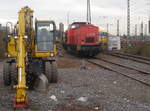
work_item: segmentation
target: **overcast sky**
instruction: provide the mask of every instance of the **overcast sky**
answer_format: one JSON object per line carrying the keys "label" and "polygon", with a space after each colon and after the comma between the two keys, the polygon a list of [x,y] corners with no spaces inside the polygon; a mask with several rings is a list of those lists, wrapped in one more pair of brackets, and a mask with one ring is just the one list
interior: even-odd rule
{"label": "overcast sky", "polygon": [[[67,24],[67,14],[69,11],[70,19],[70,23],[74,21],[86,21],[86,0],[0,0],[0,5],[1,3],[0,10],[0,23],[4,23],[3,24],[7,21],[9,21],[16,22],[18,15],[17,13],[20,9],[21,8],[25,6],[28,6],[34,10],[34,17],[38,18],[39,19],[50,19],[55,20],[57,24],[61,22],[63,22],[66,26]],[[114,32],[116,29],[116,20],[120,18],[120,21],[121,33],[125,33],[126,25],[126,16],[127,0],[91,0],[92,21],[92,23],[99,26],[103,28],[106,28],[106,23],[112,24],[110,26],[110,32]],[[131,20],[132,26],[136,23],[140,23],[143,19],[145,23],[147,23],[148,13],[148,9],[150,9],[149,0],[131,0],[131,14],[133,15]]]}

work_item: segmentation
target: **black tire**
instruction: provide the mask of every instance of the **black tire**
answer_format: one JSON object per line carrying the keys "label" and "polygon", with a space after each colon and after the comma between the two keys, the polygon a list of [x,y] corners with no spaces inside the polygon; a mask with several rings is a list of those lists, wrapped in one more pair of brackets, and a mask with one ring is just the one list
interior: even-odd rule
{"label": "black tire", "polygon": [[52,81],[51,82],[52,79],[52,67],[50,63],[51,62],[46,62],[45,65],[45,75],[47,78],[50,84]]}
{"label": "black tire", "polygon": [[36,77],[33,73],[29,73],[29,71],[26,77],[26,84],[31,91],[34,87],[36,78]]}
{"label": "black tire", "polygon": [[57,83],[58,79],[58,74],[57,65],[54,61],[51,65],[52,65],[52,77],[51,82],[53,83]]}
{"label": "black tire", "polygon": [[12,63],[11,66],[10,73],[11,75],[12,85],[17,85],[18,83],[18,73],[16,65],[16,63]]}
{"label": "black tire", "polygon": [[6,86],[10,86],[11,85],[11,81],[10,68],[10,63],[5,62],[3,68],[3,75],[4,85]]}

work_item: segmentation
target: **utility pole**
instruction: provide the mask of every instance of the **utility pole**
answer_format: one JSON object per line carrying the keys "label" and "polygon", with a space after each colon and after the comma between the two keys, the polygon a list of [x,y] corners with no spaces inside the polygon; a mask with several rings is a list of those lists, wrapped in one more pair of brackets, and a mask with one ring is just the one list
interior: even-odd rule
{"label": "utility pole", "polygon": [[117,20],[117,36],[121,35],[120,34],[119,31],[120,33],[120,22],[121,21]]}
{"label": "utility pole", "polygon": [[109,23],[107,23],[107,35],[109,38]]}
{"label": "utility pole", "polygon": [[137,24],[135,24],[135,37],[137,37]]}
{"label": "utility pole", "polygon": [[70,22],[69,24],[70,20],[70,12],[68,10],[67,15],[67,23],[69,27]]}
{"label": "utility pole", "polygon": [[64,35],[64,25],[65,24],[61,23],[59,25],[59,37],[62,42],[64,38],[63,39]]}
{"label": "utility pole", "polygon": [[143,36],[143,22],[141,22],[141,34],[140,34],[142,38]]}
{"label": "utility pole", "polygon": [[150,20],[149,18],[148,24],[149,30],[148,28],[149,32],[147,33],[150,33]]}
{"label": "utility pole", "polygon": [[147,35],[147,24],[145,24],[145,38]]}
{"label": "utility pole", "polygon": [[87,23],[90,23],[91,25],[91,5],[90,0],[87,0]]}
{"label": "utility pole", "polygon": [[130,0],[127,0],[127,36],[129,39],[130,35]]}
{"label": "utility pole", "polygon": [[[148,11],[148,34],[150,34],[150,8]],[[149,7],[150,3],[150,2],[147,3]]]}

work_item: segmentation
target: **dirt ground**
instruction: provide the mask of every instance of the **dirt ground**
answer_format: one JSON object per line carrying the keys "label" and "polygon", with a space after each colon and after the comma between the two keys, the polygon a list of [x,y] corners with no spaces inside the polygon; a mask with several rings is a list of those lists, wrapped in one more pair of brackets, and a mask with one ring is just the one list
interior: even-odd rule
{"label": "dirt ground", "polygon": [[88,62],[87,63],[85,59],[78,58],[77,56],[77,58],[69,55],[67,56],[59,57],[57,61],[58,67],[59,68],[61,69],[66,68],[81,68],[85,66],[86,68],[90,68],[97,67],[95,65],[91,64]]}

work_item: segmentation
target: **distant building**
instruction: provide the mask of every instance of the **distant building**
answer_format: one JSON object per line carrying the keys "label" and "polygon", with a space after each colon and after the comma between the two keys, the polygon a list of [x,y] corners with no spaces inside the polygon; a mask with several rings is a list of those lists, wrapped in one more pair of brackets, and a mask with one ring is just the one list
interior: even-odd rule
{"label": "distant building", "polygon": [[3,32],[10,32],[10,28],[8,27],[7,29],[6,26],[4,26],[0,25],[0,31]]}
{"label": "distant building", "polygon": [[7,30],[8,29],[4,26],[2,26],[1,29],[3,32]]}

